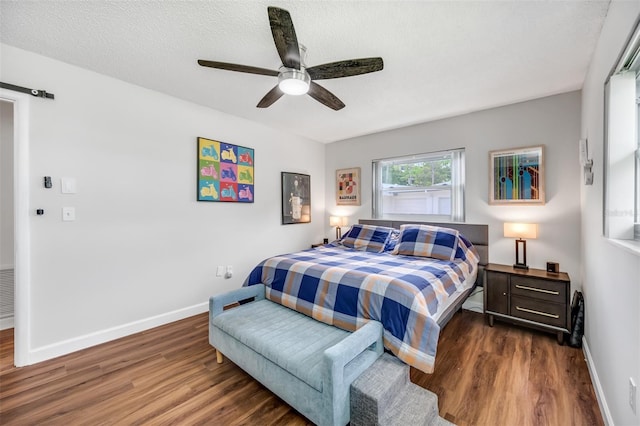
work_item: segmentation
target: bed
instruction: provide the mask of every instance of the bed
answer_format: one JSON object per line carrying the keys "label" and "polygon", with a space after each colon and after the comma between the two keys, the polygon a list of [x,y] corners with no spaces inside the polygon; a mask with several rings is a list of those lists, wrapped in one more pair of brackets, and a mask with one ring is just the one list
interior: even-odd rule
{"label": "bed", "polygon": [[350,331],[358,329],[370,320],[382,322],[384,347],[404,362],[426,373],[433,372],[440,329],[446,324],[481,279],[488,257],[488,227],[484,225],[374,220],[360,220],[340,240],[313,249],[271,257],[261,262],[252,270],[243,286],[265,284],[267,298],[323,322]]}

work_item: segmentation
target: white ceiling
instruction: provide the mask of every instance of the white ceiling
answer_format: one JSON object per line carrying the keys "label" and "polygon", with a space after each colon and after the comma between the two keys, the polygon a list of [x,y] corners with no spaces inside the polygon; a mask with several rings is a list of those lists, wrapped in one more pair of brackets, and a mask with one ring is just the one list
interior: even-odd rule
{"label": "white ceiling", "polygon": [[[276,1],[64,1],[1,1],[0,6],[0,41],[59,60],[321,142],[329,142],[540,97],[580,89],[609,5],[609,1]],[[197,58],[276,69],[281,65],[269,27],[266,6],[277,6],[290,11],[299,42],[307,46],[307,67],[345,59],[381,56],[385,64],[381,72],[318,82],[346,103],[345,109],[335,112],[307,96],[285,96],[265,110],[254,106],[277,82],[277,78],[199,67]]]}

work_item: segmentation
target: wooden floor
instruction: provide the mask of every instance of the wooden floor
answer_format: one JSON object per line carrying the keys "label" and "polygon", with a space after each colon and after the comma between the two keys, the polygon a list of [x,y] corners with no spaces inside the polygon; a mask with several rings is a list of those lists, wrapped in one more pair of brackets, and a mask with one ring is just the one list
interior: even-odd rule
{"label": "wooden floor", "polygon": [[520,426],[555,425],[561,426],[578,425],[604,425],[582,350],[558,345],[555,334],[544,333],[496,321],[493,328],[486,325],[482,314],[462,310],[444,329],[441,333],[434,373],[430,376],[412,368],[411,375],[412,381],[438,394],[440,415],[460,426],[475,425],[516,425]]}
{"label": "wooden floor", "polygon": [[[309,422],[228,360],[220,365],[215,362],[215,352],[207,342],[207,314],[203,314],[52,360],[21,368],[13,368],[13,330],[0,331],[0,425],[128,425],[132,424],[304,425]],[[492,328],[485,326],[482,315],[464,311],[455,316],[442,332],[434,374],[428,375],[412,369],[411,380],[439,394],[440,415],[460,425],[603,425],[581,350],[557,345],[554,336],[498,323]]]}

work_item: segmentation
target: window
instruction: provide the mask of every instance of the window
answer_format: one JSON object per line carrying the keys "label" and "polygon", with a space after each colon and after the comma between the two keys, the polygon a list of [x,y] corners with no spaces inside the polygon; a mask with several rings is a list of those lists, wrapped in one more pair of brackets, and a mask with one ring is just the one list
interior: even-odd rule
{"label": "window", "polygon": [[[635,98],[636,106],[636,136],[635,167],[635,205],[634,228],[634,239],[640,241],[640,65],[637,65],[636,76],[636,100]],[[640,48],[637,54],[640,53]]]}
{"label": "window", "polygon": [[614,71],[606,83],[606,107],[605,192],[604,233],[609,238],[623,240],[640,240],[640,86],[640,28],[637,28]]}
{"label": "window", "polygon": [[409,216],[414,219],[464,221],[464,149],[458,149],[449,151],[421,154],[404,157],[377,160],[373,162],[373,190],[374,194],[373,213],[373,218],[398,219],[403,219]]}

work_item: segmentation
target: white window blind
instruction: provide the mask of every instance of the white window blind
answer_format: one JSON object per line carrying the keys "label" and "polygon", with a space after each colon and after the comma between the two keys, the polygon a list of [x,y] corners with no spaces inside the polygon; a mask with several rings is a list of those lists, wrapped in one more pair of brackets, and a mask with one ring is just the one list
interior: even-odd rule
{"label": "white window blind", "polygon": [[373,218],[402,219],[408,218],[434,220],[464,221],[464,149],[453,150],[377,160],[373,162]]}

